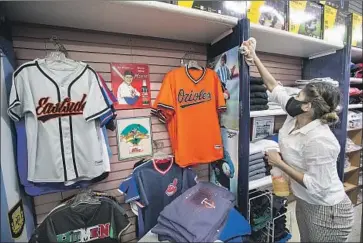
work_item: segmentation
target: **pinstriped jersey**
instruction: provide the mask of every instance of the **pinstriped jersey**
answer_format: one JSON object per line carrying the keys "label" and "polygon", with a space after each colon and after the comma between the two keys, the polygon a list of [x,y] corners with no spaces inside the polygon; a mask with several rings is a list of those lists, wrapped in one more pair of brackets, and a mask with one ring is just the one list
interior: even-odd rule
{"label": "pinstriped jersey", "polygon": [[223,149],[219,123],[219,112],[224,111],[226,108],[223,93],[218,76],[214,71],[210,69],[194,70],[187,67],[181,67],[169,72],[165,77],[159,95],[154,103],[152,113],[160,118],[160,120],[168,123],[168,129],[177,164],[184,167],[200,163],[209,163],[223,158]]}
{"label": "pinstriped jersey", "polygon": [[15,121],[19,121],[24,116],[26,130],[28,158],[28,180],[35,182],[65,182],[69,183],[84,178],[95,178],[106,171],[102,157],[102,146],[99,138],[101,134],[96,119],[110,111],[109,106],[102,93],[97,74],[84,62],[71,69],[60,62],[49,66],[44,59],[38,59],[20,66],[13,74],[13,83],[9,99],[8,115]]}

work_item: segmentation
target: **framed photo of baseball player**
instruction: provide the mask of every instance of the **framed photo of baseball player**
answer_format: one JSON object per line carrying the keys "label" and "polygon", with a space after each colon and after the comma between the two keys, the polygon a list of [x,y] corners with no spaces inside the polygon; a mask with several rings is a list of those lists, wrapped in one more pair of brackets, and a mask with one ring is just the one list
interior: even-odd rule
{"label": "framed photo of baseball player", "polygon": [[148,65],[144,64],[133,64],[115,63],[111,63],[111,79],[112,89],[114,94],[117,98],[117,102],[118,103],[114,104],[115,109],[128,109],[149,108],[151,104],[150,82],[149,69]]}
{"label": "framed photo of baseball player", "polygon": [[117,120],[117,134],[118,150],[119,160],[125,160],[138,157],[152,156],[152,144],[151,125],[151,121],[150,117],[138,117],[136,118],[128,118]]}

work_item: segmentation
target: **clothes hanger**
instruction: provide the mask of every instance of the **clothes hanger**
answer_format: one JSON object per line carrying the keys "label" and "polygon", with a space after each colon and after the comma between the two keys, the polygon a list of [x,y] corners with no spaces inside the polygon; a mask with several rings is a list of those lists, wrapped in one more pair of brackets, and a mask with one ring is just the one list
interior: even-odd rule
{"label": "clothes hanger", "polygon": [[60,43],[58,38],[55,36],[51,36],[50,40],[53,44],[55,47],[55,51],[53,51],[46,56],[45,59],[46,64],[51,68],[52,66],[60,63],[65,64],[70,68],[66,69],[68,68],[62,68],[65,70],[72,70],[77,68],[80,64],[80,63],[74,60],[67,58],[68,54],[68,52],[64,46],[64,45]]}
{"label": "clothes hanger", "polygon": [[192,53],[188,52],[182,57],[181,61],[181,65],[184,66],[185,66],[189,69],[193,68],[199,70],[203,70],[203,67],[199,65],[197,61],[192,59]]}
{"label": "clothes hanger", "polygon": [[71,199],[70,205],[72,208],[76,208],[78,206],[82,204],[92,204],[97,205],[101,203],[99,199],[100,198],[95,197],[92,190],[90,189],[83,189],[85,190],[81,190],[73,199]]}
{"label": "clothes hanger", "polygon": [[161,145],[160,145],[155,142],[155,150],[158,151],[154,153],[152,159],[155,163],[156,164],[160,164],[167,163],[171,161],[173,162],[173,156],[165,153],[160,150],[163,148],[163,144]]}

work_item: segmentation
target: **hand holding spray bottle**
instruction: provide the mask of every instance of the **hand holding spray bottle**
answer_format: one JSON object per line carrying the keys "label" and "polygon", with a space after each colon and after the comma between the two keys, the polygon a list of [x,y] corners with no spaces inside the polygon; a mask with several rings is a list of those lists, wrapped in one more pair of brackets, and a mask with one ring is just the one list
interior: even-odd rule
{"label": "hand holding spray bottle", "polygon": [[[289,184],[285,174],[284,173],[284,172],[275,166],[273,166],[270,172],[271,173],[273,189],[273,192],[276,196],[285,197],[289,196],[290,192],[289,188]],[[279,150],[275,148],[269,148],[271,149],[266,149],[266,152],[270,152],[274,151],[279,152]]]}

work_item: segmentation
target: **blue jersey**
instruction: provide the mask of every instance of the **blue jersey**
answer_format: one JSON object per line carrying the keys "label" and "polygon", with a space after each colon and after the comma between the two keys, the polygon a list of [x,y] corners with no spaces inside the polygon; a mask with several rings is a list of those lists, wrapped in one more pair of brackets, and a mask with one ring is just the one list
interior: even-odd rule
{"label": "blue jersey", "polygon": [[151,160],[136,167],[133,172],[132,177],[121,183],[119,190],[124,193],[127,194],[125,198],[126,202],[138,201],[138,206],[141,207],[141,215],[139,215],[143,220],[143,232],[140,232],[139,238],[140,237],[156,225],[158,216],[165,206],[171,202],[185,191],[196,184],[196,174],[189,168],[182,168],[175,164],[172,160],[166,163],[156,163]]}

